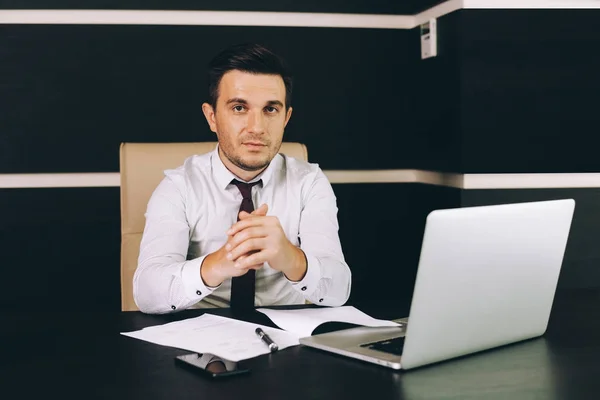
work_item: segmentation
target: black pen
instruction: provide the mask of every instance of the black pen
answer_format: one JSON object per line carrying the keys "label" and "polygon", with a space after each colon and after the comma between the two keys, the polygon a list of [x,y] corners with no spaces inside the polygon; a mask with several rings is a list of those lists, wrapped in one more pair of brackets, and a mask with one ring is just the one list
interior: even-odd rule
{"label": "black pen", "polygon": [[257,327],[255,331],[262,341],[267,345],[271,352],[274,352],[278,350],[278,345],[275,343],[273,341],[260,327]]}

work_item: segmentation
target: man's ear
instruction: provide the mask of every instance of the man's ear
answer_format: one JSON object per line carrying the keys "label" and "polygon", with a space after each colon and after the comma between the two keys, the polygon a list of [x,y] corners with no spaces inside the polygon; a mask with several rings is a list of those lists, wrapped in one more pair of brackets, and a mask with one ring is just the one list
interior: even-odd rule
{"label": "man's ear", "polygon": [[217,127],[215,115],[215,111],[212,106],[208,103],[203,103],[202,106],[202,110],[209,125],[210,129],[212,132],[217,133]]}
{"label": "man's ear", "polygon": [[292,107],[288,107],[290,108],[287,110],[285,122],[284,127],[288,125],[286,124],[288,123],[290,119],[292,114],[292,109],[293,111]]}

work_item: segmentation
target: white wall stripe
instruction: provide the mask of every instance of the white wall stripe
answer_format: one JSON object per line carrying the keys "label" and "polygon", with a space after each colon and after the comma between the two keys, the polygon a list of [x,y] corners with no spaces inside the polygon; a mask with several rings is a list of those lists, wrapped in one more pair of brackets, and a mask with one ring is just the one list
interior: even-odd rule
{"label": "white wall stripe", "polygon": [[78,187],[116,187],[120,186],[120,173],[49,173],[47,174],[0,174],[0,188],[55,188]]}
{"label": "white wall stripe", "polygon": [[542,173],[538,174],[464,174],[463,189],[518,189],[565,188],[595,188],[600,187],[600,173],[551,173],[545,174]]}
{"label": "white wall stripe", "polygon": [[394,29],[412,29],[415,25],[415,18],[411,15],[381,15],[359,14],[311,13],[259,12],[225,11],[180,11],[146,10],[1,10],[0,15],[0,24],[93,24],[102,25],[106,24],[129,25],[201,25],[224,26],[251,26],[357,28]]}
{"label": "white wall stripe", "polygon": [[104,25],[185,25],[298,27],[401,29],[411,29],[432,18],[437,18],[460,9],[600,9],[600,0],[449,0],[417,14],[413,15],[385,15],[363,14],[323,13],[260,12],[228,11],[136,10],[0,10],[0,24],[81,24]]}
{"label": "white wall stripe", "polygon": [[354,170],[323,170],[324,173],[331,183],[335,183],[339,184],[344,183],[390,183],[399,182],[406,183],[415,182],[417,178],[415,170]]}
{"label": "white wall stripe", "polygon": [[430,184],[430,185],[451,187],[458,188],[462,188],[463,184],[463,175],[455,173],[444,173],[429,171],[419,170],[415,170],[415,183]]}
{"label": "white wall stripe", "polygon": [[[331,183],[336,184],[402,183],[417,183],[465,189],[535,189],[558,188],[600,188],[600,173],[565,173],[543,174],[460,174],[408,169],[401,170],[323,170]],[[120,187],[120,173],[57,173],[55,174],[0,174],[0,188],[55,188],[78,187]]]}
{"label": "white wall stripe", "polygon": [[600,0],[463,0],[463,8],[468,9],[596,9],[600,8]]}

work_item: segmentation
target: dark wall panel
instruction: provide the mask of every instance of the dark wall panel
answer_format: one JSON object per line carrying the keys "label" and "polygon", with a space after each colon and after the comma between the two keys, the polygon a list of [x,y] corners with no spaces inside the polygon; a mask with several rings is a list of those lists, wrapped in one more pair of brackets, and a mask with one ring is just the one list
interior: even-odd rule
{"label": "dark wall panel", "polygon": [[325,1],[313,0],[280,0],[275,2],[263,0],[244,1],[240,0],[230,0],[226,2],[190,0],[91,0],[84,2],[72,0],[29,0],[25,2],[17,0],[0,0],[0,8],[13,9],[75,9],[158,10],[210,10],[233,11],[269,11],[294,12],[362,13],[373,14],[411,14],[425,9],[442,2],[442,0],[405,0],[401,1],[389,0],[329,0]]}
{"label": "dark wall panel", "polygon": [[460,91],[459,78],[460,74],[459,43],[460,22],[459,15],[455,12],[437,19],[438,41],[438,55],[421,61],[420,36],[420,28],[413,29],[411,43],[415,46],[407,56],[414,61],[416,72],[415,79],[411,80],[411,89],[414,114],[412,116],[419,157],[414,162],[414,168],[447,172],[459,172],[461,167],[461,149],[460,110],[459,95]]}
{"label": "dark wall panel", "polygon": [[462,193],[462,206],[470,206],[514,203],[569,198],[573,198],[576,203],[574,215],[559,282],[559,289],[594,287],[600,287],[600,249],[598,242],[600,235],[600,189],[596,188],[589,189],[533,189],[491,190],[467,190]]}
{"label": "dark wall panel", "polygon": [[414,78],[414,59],[406,55],[406,48],[414,50],[418,39],[412,32],[404,30],[178,26],[76,26],[4,25],[0,30],[0,173],[79,172],[118,172],[118,145],[124,141],[142,142],[197,141],[216,140],[202,116],[201,105],[206,98],[205,66],[215,53],[229,45],[246,41],[255,41],[270,46],[289,62],[296,78],[293,104],[294,112],[285,136],[285,140],[305,142],[308,146],[310,158],[326,169],[368,169],[412,167],[421,157],[418,144],[420,140],[414,129],[414,104],[410,83]]}
{"label": "dark wall panel", "polygon": [[600,54],[596,49],[600,48],[600,10],[461,10],[460,15],[461,45],[462,49],[461,74],[462,89],[461,98],[464,172],[479,173],[564,172],[600,172],[600,160],[598,156],[600,116],[598,112],[600,87]]}
{"label": "dark wall panel", "polygon": [[34,309],[59,311],[63,309],[99,311],[100,310],[120,310],[120,235],[119,188],[78,188],[74,189],[0,189],[0,251],[2,255],[0,287],[0,309]]}
{"label": "dark wall panel", "polygon": [[408,314],[419,258],[422,239],[427,215],[435,209],[460,207],[460,190],[419,184],[337,184],[333,186],[338,200],[340,231],[340,238],[345,256],[353,275],[353,286],[350,300],[356,305],[369,309],[370,304],[386,301],[397,306],[399,311],[399,316]]}

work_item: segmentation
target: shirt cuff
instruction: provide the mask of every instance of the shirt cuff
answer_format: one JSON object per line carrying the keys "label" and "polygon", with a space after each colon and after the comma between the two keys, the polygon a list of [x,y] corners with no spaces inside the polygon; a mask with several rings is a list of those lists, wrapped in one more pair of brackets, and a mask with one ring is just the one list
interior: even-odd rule
{"label": "shirt cuff", "polygon": [[187,261],[183,264],[182,271],[182,280],[186,296],[191,300],[195,299],[199,300],[214,291],[218,287],[210,287],[205,285],[201,277],[200,270],[202,264],[206,256]]}
{"label": "shirt cuff", "polygon": [[313,292],[317,290],[321,277],[321,266],[319,261],[316,257],[312,256],[306,255],[307,263],[307,270],[305,275],[303,279],[299,281],[292,281],[288,279],[288,281],[292,284],[293,288],[302,294],[306,297],[309,297]]}

